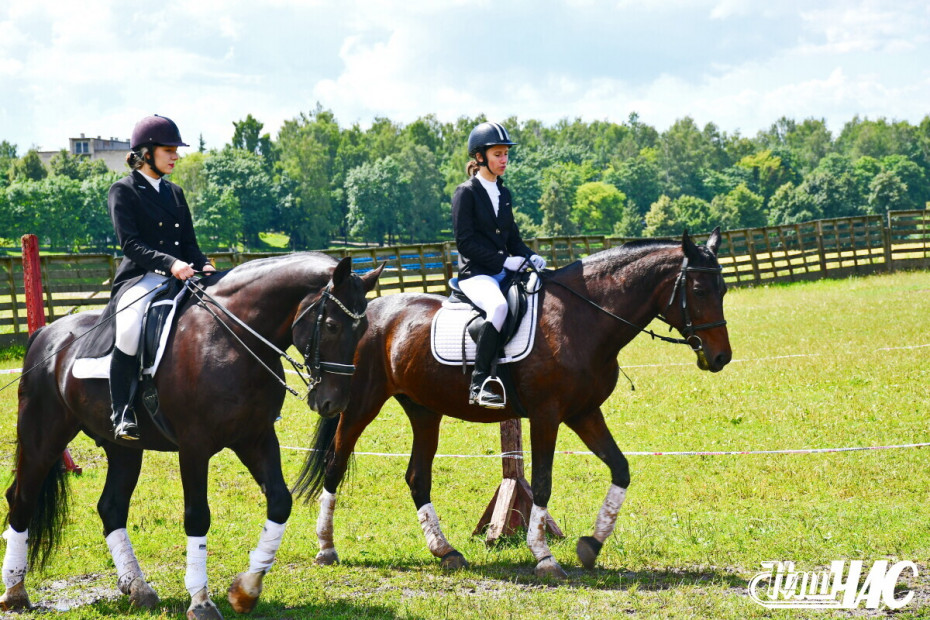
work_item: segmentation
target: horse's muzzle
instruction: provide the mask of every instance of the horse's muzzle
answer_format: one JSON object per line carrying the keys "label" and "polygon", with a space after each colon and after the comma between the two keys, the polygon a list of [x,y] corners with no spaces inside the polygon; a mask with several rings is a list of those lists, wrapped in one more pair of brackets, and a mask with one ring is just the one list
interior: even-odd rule
{"label": "horse's muzzle", "polygon": [[722,370],[732,359],[732,354],[729,350],[718,353],[709,359],[703,348],[695,351],[697,358],[697,364],[700,369],[716,373]]}

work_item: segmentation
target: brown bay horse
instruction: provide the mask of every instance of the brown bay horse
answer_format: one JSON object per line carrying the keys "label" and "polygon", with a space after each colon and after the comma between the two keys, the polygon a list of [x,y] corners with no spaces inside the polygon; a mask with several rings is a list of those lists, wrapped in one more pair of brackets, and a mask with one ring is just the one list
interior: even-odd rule
{"label": "brown bay horse", "polygon": [[468,564],[444,537],[431,501],[432,464],[437,449],[440,423],[444,415],[472,422],[492,423],[524,416],[529,418],[532,465],[533,506],[528,519],[527,543],[536,559],[536,575],[562,578],[566,574],[552,556],[545,535],[554,451],[559,427],[563,422],[608,466],[612,480],[596,520],[593,535],[580,538],[577,551],[584,567],[593,567],[602,544],[613,529],[631,479],[628,464],[607,427],[600,407],[617,385],[619,351],[658,316],[678,330],[685,337],[674,341],[691,344],[701,369],[718,372],[732,359],[722,302],[726,289],[716,255],[721,237],[715,229],[704,246],[697,246],[685,232],[681,241],[639,241],[598,253],[554,271],[543,273],[537,334],[531,355],[509,368],[516,394],[509,394],[506,408],[493,410],[467,404],[468,377],[459,367],[442,365],[432,357],[430,343],[431,323],[444,298],[428,294],[398,294],[373,300],[368,309],[369,328],[358,345],[350,402],[344,411],[319,421],[314,450],[310,451],[294,491],[308,498],[321,494],[317,531],[320,547],[316,563],[329,564],[339,560],[333,541],[333,518],[337,490],[345,475],[358,438],[391,396],[401,404],[412,426],[413,444],[406,477],[430,551],[449,569]]}
{"label": "brown bay horse", "polygon": [[113,441],[107,379],[77,379],[71,372],[79,347],[70,345],[94,324],[98,312],[86,312],[62,318],[35,333],[28,344],[19,391],[15,476],[6,494],[9,508],[3,576],[6,589],[0,601],[2,609],[25,609],[31,605],[24,585],[28,566],[43,567],[62,542],[62,527],[66,521],[68,497],[61,460],[66,445],[82,430],[104,448],[108,463],[105,485],[97,506],[117,572],[119,588],[134,605],[153,608],[160,600],[144,578],[126,532],[130,500],[139,477],[144,450],[178,451],[184,498],[184,526],[188,539],[186,586],[191,596],[189,618],[221,618],[206,588],[206,537],[209,529],[208,474],[210,457],[227,447],[233,450],[266,494],[267,519],[247,570],[237,576],[228,596],[236,611],[251,611],[261,593],[263,576],[273,563],[293,502],[282,472],[279,445],[274,425],[286,395],[280,354],[293,344],[305,357],[309,406],[324,415],[335,415],[348,404],[354,350],[366,326],[366,294],[373,289],[382,268],[361,276],[352,273],[350,258],[338,261],[322,253],[300,253],[251,262],[201,279],[178,309],[178,319],[155,377],[160,406],[177,442],[173,443],[160,432],[137,401],[141,441]]}

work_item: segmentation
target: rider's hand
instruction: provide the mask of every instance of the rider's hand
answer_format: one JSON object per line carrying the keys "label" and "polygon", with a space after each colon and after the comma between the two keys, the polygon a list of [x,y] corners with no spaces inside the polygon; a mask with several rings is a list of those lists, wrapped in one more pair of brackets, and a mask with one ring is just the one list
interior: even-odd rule
{"label": "rider's hand", "polygon": [[176,260],[171,267],[171,272],[173,276],[182,281],[192,277],[196,274],[195,273],[191,265],[180,260]]}
{"label": "rider's hand", "polygon": [[202,267],[201,272],[206,273],[214,273],[216,270],[214,266],[211,263],[207,263]]}
{"label": "rider's hand", "polygon": [[505,259],[503,267],[508,270],[516,272],[520,270],[524,265],[527,259],[521,256],[510,256]]}
{"label": "rider's hand", "polygon": [[530,255],[529,261],[532,263],[536,270],[541,271],[545,269],[546,265],[546,260],[537,254]]}

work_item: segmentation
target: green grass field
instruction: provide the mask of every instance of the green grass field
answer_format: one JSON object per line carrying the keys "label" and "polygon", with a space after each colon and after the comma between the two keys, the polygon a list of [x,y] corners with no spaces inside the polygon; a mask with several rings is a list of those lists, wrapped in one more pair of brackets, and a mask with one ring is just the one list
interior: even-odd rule
{"label": "green grass field", "polygon": [[[910,560],[919,564],[920,577],[900,583],[899,590],[914,589],[916,599],[894,617],[930,618],[929,447],[812,454],[751,454],[727,456],[630,456],[633,480],[612,537],[606,542],[594,572],[582,569],[574,554],[577,537],[589,534],[609,483],[607,469],[586,450],[570,430],[562,429],[556,455],[550,511],[567,538],[548,542],[569,576],[562,584],[535,579],[533,559],[521,535],[490,548],[471,533],[501,477],[497,458],[436,458],[433,500],[447,537],[472,563],[468,570],[446,574],[428,552],[403,478],[406,457],[357,455],[354,474],[340,493],[335,522],[335,543],[343,563],[334,567],[314,567],[316,505],[296,504],[277,562],[267,577],[255,618],[702,618],[886,617],[887,609],[823,612],[765,609],[748,598],[747,583],[768,560],[794,560],[800,570],[825,569],[833,560]],[[725,303],[734,360],[721,374],[699,372],[689,349],[640,338],[620,353],[620,361],[636,390],[623,377],[603,409],[618,444],[624,451],[752,451],[881,446],[930,442],[930,274],[921,272],[730,291]],[[133,611],[114,589],[116,580],[95,508],[106,470],[103,452],[81,436],[70,447],[84,474],[72,480],[73,505],[64,548],[46,574],[30,574],[27,583],[38,616],[59,618],[182,617],[189,601],[184,586],[183,508],[176,454],[148,454],[130,516],[130,534],[144,571],[163,600],[161,611]],[[236,616],[225,600],[225,591],[235,574],[245,569],[265,516],[262,494],[232,454],[224,450],[212,465],[209,576],[214,598],[227,619]],[[439,454],[478,457],[499,453],[499,427],[449,420],[444,421]],[[286,477],[295,479],[317,415],[289,396],[279,426]],[[391,401],[359,441],[358,452],[408,453],[412,435],[401,409]],[[16,411],[15,386],[0,392],[0,469],[11,471]],[[1,368],[18,368],[20,358],[0,360]]]}

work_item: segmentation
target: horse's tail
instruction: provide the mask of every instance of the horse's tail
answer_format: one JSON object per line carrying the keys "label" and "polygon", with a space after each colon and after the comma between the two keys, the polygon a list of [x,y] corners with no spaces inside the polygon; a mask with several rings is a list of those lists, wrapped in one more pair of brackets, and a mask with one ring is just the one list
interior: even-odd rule
{"label": "horse's tail", "polygon": [[[33,514],[28,525],[29,537],[29,564],[41,570],[45,568],[62,541],[63,524],[68,520],[70,488],[63,457],[59,456],[51,467],[35,497]],[[16,465],[13,482],[6,493],[11,510],[16,497],[17,486],[20,482],[20,473],[23,469],[23,446],[17,439],[14,461]],[[31,346],[44,327],[37,329],[29,338],[26,347],[27,354]],[[5,521],[9,522],[9,512]]]}
{"label": "horse's tail", "polygon": [[323,483],[327,467],[334,457],[334,438],[342,415],[329,418],[319,418],[312,441],[313,447],[308,453],[301,471],[292,491],[296,496],[305,498],[305,502],[317,497],[323,488]]}

